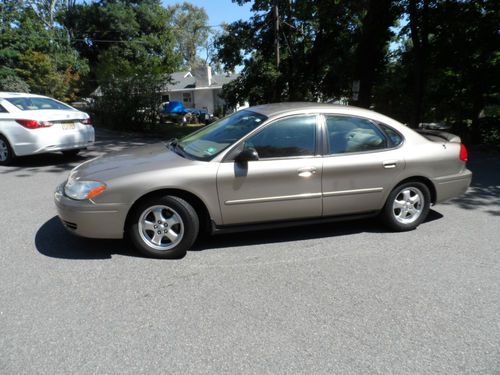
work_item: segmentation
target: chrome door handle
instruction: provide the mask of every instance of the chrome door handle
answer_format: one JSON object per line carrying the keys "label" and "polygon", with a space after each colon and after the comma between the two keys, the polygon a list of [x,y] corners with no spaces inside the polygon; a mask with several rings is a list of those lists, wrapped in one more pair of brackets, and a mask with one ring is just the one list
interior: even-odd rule
{"label": "chrome door handle", "polygon": [[383,167],[387,169],[389,169],[396,168],[397,164],[397,161],[393,161],[394,160],[390,161],[384,161],[383,163]]}
{"label": "chrome door handle", "polygon": [[300,168],[297,170],[297,174],[301,177],[309,177],[316,173],[316,171],[317,171],[315,167],[303,167],[305,168]]}

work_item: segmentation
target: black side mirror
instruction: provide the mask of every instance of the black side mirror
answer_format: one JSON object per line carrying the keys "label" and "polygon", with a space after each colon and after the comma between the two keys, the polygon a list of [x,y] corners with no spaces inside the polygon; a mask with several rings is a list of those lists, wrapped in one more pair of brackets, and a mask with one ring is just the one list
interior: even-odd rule
{"label": "black side mirror", "polygon": [[249,161],[254,161],[259,160],[259,156],[256,150],[255,149],[250,147],[251,148],[246,148],[242,151],[236,156],[235,160],[237,163],[241,163],[243,164],[248,162]]}

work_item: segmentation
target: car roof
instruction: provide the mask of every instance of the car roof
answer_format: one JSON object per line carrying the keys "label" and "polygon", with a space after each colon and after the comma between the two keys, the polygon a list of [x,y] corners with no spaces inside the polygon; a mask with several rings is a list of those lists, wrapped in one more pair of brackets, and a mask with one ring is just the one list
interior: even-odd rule
{"label": "car roof", "polygon": [[282,103],[277,103],[261,105],[247,108],[245,109],[247,110],[259,113],[271,119],[289,115],[322,113],[327,114],[344,115],[362,117],[381,122],[382,123],[395,126],[400,130],[407,127],[396,120],[380,113],[371,110],[358,107],[345,105],[324,103],[304,102],[284,102]]}
{"label": "car roof", "polygon": [[358,107],[335,104],[308,102],[283,102],[279,103],[275,103],[255,106],[247,108],[247,109],[264,115],[269,117],[291,112],[301,112],[299,111],[314,112],[316,111],[321,112],[348,112],[353,114],[357,113],[366,115],[375,113],[372,111]]}
{"label": "car roof", "polygon": [[7,98],[24,97],[41,97],[45,98],[46,96],[34,94],[17,92],[0,92],[0,99],[3,98],[3,99]]}

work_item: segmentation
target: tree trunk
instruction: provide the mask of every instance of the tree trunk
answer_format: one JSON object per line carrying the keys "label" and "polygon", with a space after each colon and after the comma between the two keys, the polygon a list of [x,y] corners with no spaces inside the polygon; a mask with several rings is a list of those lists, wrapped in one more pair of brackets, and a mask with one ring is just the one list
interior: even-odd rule
{"label": "tree trunk", "polygon": [[367,108],[370,107],[372,100],[372,93],[377,73],[382,63],[384,56],[384,48],[390,38],[389,27],[393,24],[395,16],[392,11],[392,0],[370,0],[368,6],[367,12],[363,20],[361,36],[357,51],[356,76],[360,80],[360,85],[358,99],[356,105]]}
{"label": "tree trunk", "polygon": [[410,126],[416,128],[422,121],[423,115],[426,80],[426,72],[425,65],[427,60],[428,46],[428,16],[429,0],[423,0],[421,10],[418,9],[418,2],[421,0],[409,0],[409,12],[411,36],[413,47],[412,51],[413,57],[413,106],[410,121]]}

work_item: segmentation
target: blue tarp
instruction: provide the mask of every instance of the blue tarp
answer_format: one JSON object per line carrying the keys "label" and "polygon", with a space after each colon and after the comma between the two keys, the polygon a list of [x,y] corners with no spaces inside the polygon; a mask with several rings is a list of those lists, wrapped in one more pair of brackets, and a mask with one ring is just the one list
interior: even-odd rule
{"label": "blue tarp", "polygon": [[185,107],[184,107],[182,102],[178,101],[172,101],[165,105],[162,111],[162,113],[171,113],[184,114],[188,112]]}

